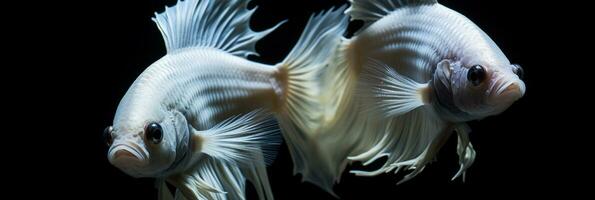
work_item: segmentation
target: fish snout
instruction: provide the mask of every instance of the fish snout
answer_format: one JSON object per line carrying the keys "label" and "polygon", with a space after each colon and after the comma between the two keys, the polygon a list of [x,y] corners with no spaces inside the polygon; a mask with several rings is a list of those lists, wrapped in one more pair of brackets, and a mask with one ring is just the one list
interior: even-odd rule
{"label": "fish snout", "polygon": [[525,95],[525,85],[523,81],[519,79],[508,79],[502,78],[495,82],[492,88],[488,91],[485,103],[485,108],[484,115],[486,116],[495,115],[501,113],[513,104],[513,103]]}
{"label": "fish snout", "polygon": [[139,159],[130,152],[126,150],[122,149],[117,151],[114,153],[114,159],[117,159],[121,157],[126,157],[135,159]]}
{"label": "fish snout", "polygon": [[521,98],[525,93],[525,84],[521,81],[516,81],[511,83],[506,87],[502,90],[498,92],[498,96],[500,96],[501,100],[505,102],[513,102]]}
{"label": "fish snout", "polygon": [[143,151],[138,150],[133,147],[128,146],[124,145],[118,145],[111,149],[108,154],[108,158],[110,163],[124,172],[134,177],[142,177],[141,169],[148,165],[148,160],[146,156]]}

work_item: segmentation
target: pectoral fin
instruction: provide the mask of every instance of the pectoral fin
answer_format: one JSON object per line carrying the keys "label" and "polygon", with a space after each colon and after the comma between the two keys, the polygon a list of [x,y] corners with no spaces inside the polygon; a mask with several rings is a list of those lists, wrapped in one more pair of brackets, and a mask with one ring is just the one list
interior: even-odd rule
{"label": "pectoral fin", "polygon": [[419,83],[405,76],[400,74],[394,69],[379,61],[370,59],[366,64],[362,72],[360,84],[357,89],[357,95],[366,101],[364,105],[370,105],[369,110],[373,111],[382,116],[389,117],[396,117],[404,114],[424,105],[428,104],[429,93],[430,89],[427,83]]}
{"label": "pectoral fin", "polygon": [[265,168],[267,164],[272,162],[281,143],[281,136],[275,120],[271,114],[263,110],[258,110],[245,114],[229,118],[207,130],[191,130],[194,145],[192,163],[197,163],[195,168],[189,170],[185,173],[167,179],[176,185],[185,198],[190,199],[245,199],[244,194],[246,178],[253,183],[261,199],[273,199]]}
{"label": "pectoral fin", "polygon": [[268,164],[272,162],[276,156],[277,150],[282,141],[280,130],[272,114],[263,110],[256,110],[249,113],[232,117],[227,119],[213,127],[205,131],[192,130],[193,134],[193,139],[198,145],[194,152],[206,154],[214,158],[237,163],[244,165],[248,165],[255,162],[253,156],[261,154],[264,158],[264,162]]}

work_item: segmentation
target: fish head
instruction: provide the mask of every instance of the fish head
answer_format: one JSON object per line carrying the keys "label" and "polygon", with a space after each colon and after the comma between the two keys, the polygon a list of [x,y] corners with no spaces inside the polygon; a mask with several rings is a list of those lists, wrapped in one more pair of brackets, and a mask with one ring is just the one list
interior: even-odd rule
{"label": "fish head", "polygon": [[[171,112],[157,112],[158,114],[141,117],[131,117],[133,113],[125,114],[118,112],[114,121],[114,125],[106,128],[105,133],[109,148],[107,157],[110,163],[132,177],[155,177],[162,176],[173,168],[174,163],[187,152],[189,140],[189,134],[188,125],[184,116],[178,112],[173,111]],[[135,109],[132,109],[124,112],[130,112]],[[126,119],[119,117],[130,117]]]}
{"label": "fish head", "polygon": [[442,60],[438,65],[435,75],[435,80],[442,84],[447,92],[441,91],[449,95],[439,95],[443,100],[447,97],[448,105],[454,107],[449,110],[456,110],[460,115],[465,116],[463,121],[486,118],[485,117],[499,114],[505,110],[524,95],[526,87],[522,79],[523,70],[520,65],[515,64],[511,64],[501,51],[491,40],[487,40],[472,42],[475,47],[470,47],[455,58]]}

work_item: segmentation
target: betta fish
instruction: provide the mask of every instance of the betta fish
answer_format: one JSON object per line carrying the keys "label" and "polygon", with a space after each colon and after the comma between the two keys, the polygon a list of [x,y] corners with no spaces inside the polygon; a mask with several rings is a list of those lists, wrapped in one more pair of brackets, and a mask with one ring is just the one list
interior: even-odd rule
{"label": "betta fish", "polygon": [[364,26],[350,38],[343,38],[322,78],[320,100],[323,109],[319,131],[310,133],[315,147],[300,150],[306,154],[313,154],[317,156],[295,162],[304,164],[295,167],[304,175],[304,179],[317,185],[331,193],[333,184],[338,181],[343,171],[349,163],[358,161],[366,165],[385,157],[379,168],[370,171],[354,170],[350,172],[362,176],[373,176],[383,173],[409,171],[399,183],[409,180],[421,172],[428,163],[433,160],[441,147],[455,131],[458,136],[457,152],[460,167],[453,180],[462,175],[475,160],[475,151],[469,140],[470,129],[465,122],[500,114],[525,94],[525,85],[521,78],[524,70],[519,65],[511,63],[502,51],[488,35],[466,17],[432,0],[350,0],[351,5],[345,12],[354,20],[363,20]]}
{"label": "betta fish", "polygon": [[[318,95],[318,78],[340,41],[340,37],[347,25],[347,18],[342,13],[344,9],[330,10],[311,17],[295,47],[281,63],[274,65],[261,64],[245,59],[249,55],[256,55],[255,43],[280,25],[260,32],[252,31],[249,26],[250,18],[255,9],[247,9],[248,0],[186,0],[155,15],[154,20],[163,37],[167,53],[141,73],[132,84],[119,103],[112,125],[104,130],[109,145],[108,162],[132,177],[155,177],[160,199],[176,198],[199,199],[245,199],[246,180],[252,182],[261,199],[273,199],[265,168],[273,160],[277,147],[281,144],[280,126],[284,134],[289,131],[299,131],[294,127],[305,126],[317,117],[301,111],[320,110],[319,104],[315,103]],[[173,195],[165,183],[173,185],[176,189]]]}

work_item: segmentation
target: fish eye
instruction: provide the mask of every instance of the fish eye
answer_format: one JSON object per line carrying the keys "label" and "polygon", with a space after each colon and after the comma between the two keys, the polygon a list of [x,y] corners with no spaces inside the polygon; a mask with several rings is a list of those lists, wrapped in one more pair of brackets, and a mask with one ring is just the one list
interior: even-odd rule
{"label": "fish eye", "polygon": [[150,141],[154,144],[159,144],[161,141],[163,137],[162,127],[157,123],[150,123],[145,129],[145,135],[146,139]]}
{"label": "fish eye", "polygon": [[483,81],[486,77],[486,70],[480,65],[473,65],[468,71],[467,78],[469,82],[470,82],[475,86],[477,86],[483,82]]}
{"label": "fish eye", "polygon": [[103,132],[103,136],[107,146],[111,146],[113,142],[113,138],[112,135],[113,127],[111,126],[109,126],[105,128]]}
{"label": "fish eye", "polygon": [[522,67],[518,64],[513,64],[513,69],[512,69],[515,74],[521,79],[522,79],[524,75],[524,71]]}

